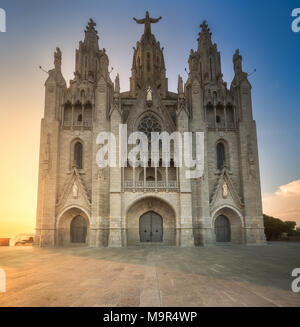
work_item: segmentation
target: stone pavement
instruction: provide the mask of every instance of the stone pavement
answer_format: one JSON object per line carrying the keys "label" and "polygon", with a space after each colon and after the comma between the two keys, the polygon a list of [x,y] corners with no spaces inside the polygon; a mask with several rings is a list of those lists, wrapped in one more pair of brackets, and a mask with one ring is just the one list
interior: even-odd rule
{"label": "stone pavement", "polygon": [[151,246],[122,248],[88,248],[80,247],[49,249],[26,247],[0,247],[0,268],[5,270],[7,278],[6,293],[0,293],[0,306],[300,306],[300,293],[296,294],[291,291],[291,273],[294,268],[300,268],[300,243],[272,243],[266,246],[240,246],[234,245],[198,248],[156,247]]}

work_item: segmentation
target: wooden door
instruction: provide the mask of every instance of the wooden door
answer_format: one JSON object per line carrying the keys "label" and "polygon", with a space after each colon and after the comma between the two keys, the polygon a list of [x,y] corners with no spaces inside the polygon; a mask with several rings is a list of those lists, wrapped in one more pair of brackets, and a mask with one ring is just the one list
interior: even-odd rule
{"label": "wooden door", "polygon": [[230,223],[226,216],[221,215],[216,219],[215,223],[216,241],[219,242],[230,242],[231,238],[230,227]]}
{"label": "wooden door", "polygon": [[163,240],[163,222],[162,217],[154,212],[151,211],[146,213],[140,217],[140,227],[139,225],[140,233],[140,241],[143,242],[162,242]]}
{"label": "wooden door", "polygon": [[87,228],[87,224],[85,219],[81,216],[77,216],[72,220],[70,230],[70,234],[71,242],[74,243],[84,243],[86,242]]}

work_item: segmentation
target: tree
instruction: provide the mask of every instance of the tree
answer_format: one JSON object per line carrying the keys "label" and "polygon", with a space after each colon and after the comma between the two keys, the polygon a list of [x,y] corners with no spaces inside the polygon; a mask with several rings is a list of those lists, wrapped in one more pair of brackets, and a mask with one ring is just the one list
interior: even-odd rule
{"label": "tree", "polygon": [[296,222],[292,221],[286,221],[284,222],[285,226],[285,230],[286,228],[285,232],[290,236],[294,234],[296,225]]}
{"label": "tree", "polygon": [[299,230],[299,228],[295,229],[296,227],[296,222],[290,221],[283,222],[282,220],[266,215],[264,215],[265,234],[268,241],[272,240],[276,240],[279,239],[282,234],[283,233],[287,233],[288,236],[294,235],[298,234],[297,230]]}

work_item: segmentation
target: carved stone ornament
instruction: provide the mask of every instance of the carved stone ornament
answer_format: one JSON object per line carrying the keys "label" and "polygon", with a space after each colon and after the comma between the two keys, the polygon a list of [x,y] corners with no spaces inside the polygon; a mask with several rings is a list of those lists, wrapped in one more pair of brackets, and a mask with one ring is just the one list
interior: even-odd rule
{"label": "carved stone ornament", "polygon": [[222,187],[222,195],[224,199],[227,198],[228,194],[228,187],[225,181]]}
{"label": "carved stone ornament", "polygon": [[78,196],[78,187],[76,182],[75,181],[72,188],[73,198],[77,198]]}

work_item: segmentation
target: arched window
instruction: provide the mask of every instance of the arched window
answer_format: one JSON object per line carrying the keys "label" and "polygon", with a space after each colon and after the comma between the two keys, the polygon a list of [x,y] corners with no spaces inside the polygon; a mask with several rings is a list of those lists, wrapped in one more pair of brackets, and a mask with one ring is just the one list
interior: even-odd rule
{"label": "arched window", "polygon": [[83,147],[81,142],[76,142],[74,146],[74,162],[75,164],[78,169],[82,169],[83,167],[82,160],[83,162]]}
{"label": "arched window", "polygon": [[222,169],[225,165],[226,164],[225,159],[225,147],[223,143],[221,142],[217,144],[217,169]]}

